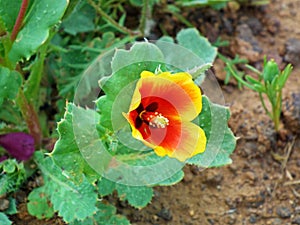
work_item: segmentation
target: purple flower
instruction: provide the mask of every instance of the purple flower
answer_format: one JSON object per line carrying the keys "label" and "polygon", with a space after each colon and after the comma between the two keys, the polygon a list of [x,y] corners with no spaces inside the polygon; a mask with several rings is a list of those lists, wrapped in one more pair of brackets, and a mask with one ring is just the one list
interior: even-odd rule
{"label": "purple flower", "polygon": [[27,160],[33,155],[35,148],[34,144],[34,140],[32,136],[28,134],[21,132],[17,132],[15,133],[10,133],[2,135],[0,135],[0,145],[12,156],[18,160]]}

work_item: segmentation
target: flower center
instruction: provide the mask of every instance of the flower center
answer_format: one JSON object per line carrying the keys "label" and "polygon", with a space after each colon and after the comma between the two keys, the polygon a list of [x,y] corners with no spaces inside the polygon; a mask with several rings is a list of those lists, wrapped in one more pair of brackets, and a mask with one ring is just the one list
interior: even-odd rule
{"label": "flower center", "polygon": [[156,112],[148,112],[145,110],[141,112],[139,116],[142,120],[149,124],[149,126],[153,127],[154,128],[164,128],[169,125],[169,120],[160,113]]}

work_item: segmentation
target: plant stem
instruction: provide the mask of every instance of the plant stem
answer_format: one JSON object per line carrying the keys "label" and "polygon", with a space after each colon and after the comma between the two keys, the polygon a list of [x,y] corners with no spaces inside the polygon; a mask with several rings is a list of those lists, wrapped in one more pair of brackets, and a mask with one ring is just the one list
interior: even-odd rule
{"label": "plant stem", "polygon": [[277,131],[279,130],[280,115],[281,111],[281,104],[282,94],[281,90],[280,90],[277,97],[276,102],[276,104],[274,108],[273,109],[273,120],[276,132]]}
{"label": "plant stem", "polygon": [[264,100],[262,96],[262,93],[259,93],[259,97],[263,107],[268,116],[273,120],[273,117],[267,108],[265,104]]}
{"label": "plant stem", "polygon": [[90,5],[94,7],[94,8],[97,12],[98,13],[106,20],[110,23],[117,29],[123,33],[125,33],[131,35],[141,35],[140,32],[135,32],[127,28],[122,26],[114,20],[107,14],[97,5],[96,4],[93,0],[87,0]]}
{"label": "plant stem", "polygon": [[17,96],[16,101],[18,105],[20,110],[29,130],[30,135],[34,138],[36,147],[40,148],[42,138],[42,134],[40,125],[38,117],[36,111],[35,111],[33,106],[29,104],[25,96],[22,88],[20,88]]}
{"label": "plant stem", "polygon": [[236,74],[234,70],[233,70],[231,65],[228,63],[226,63],[226,64],[229,69],[231,73],[235,78],[237,80],[247,87],[251,89],[252,90],[257,91],[253,86],[249,84]]}
{"label": "plant stem", "polygon": [[23,0],[21,5],[20,10],[15,23],[13,29],[11,36],[11,40],[12,42],[15,41],[16,38],[19,31],[21,27],[27,10],[29,2],[29,0]]}
{"label": "plant stem", "polygon": [[147,16],[148,12],[148,8],[149,0],[143,0],[143,7],[141,13],[140,24],[139,29],[143,37],[144,35],[145,37],[145,29]]}

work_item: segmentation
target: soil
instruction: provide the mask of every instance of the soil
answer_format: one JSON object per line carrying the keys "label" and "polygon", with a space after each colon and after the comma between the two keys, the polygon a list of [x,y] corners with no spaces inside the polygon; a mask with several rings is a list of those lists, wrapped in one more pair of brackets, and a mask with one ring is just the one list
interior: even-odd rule
{"label": "soil", "polygon": [[[183,181],[173,186],[167,187],[156,187],[154,197],[151,204],[141,210],[133,209],[125,203],[118,203],[118,212],[128,217],[134,225],[162,225],[166,224],[183,225],[206,225],[259,224],[263,225],[300,224],[300,141],[299,137],[300,109],[300,79],[298,75],[300,71],[300,0],[273,0],[268,6],[243,6],[238,9],[233,3],[223,10],[217,11],[210,9],[188,9],[182,13],[190,21],[206,36],[213,42],[219,37],[230,42],[230,47],[221,47],[221,53],[232,58],[237,54],[249,60],[252,65],[261,70],[264,54],[269,58],[274,58],[283,69],[287,62],[293,62],[294,70],[288,81],[284,91],[283,117],[280,132],[275,134],[272,122],[265,114],[257,94],[246,88],[239,90],[233,80],[228,85],[224,85],[224,64],[218,59],[214,66],[214,71],[223,90],[225,100],[231,111],[231,117],[229,124],[236,136],[241,137],[238,141],[236,150],[232,156],[233,163],[226,167],[201,170],[197,167],[189,166],[184,167],[185,176]],[[47,221],[39,221],[28,215],[26,208],[26,190],[17,193],[19,203],[18,207],[19,213],[11,218],[15,224],[64,224],[58,217]],[[183,26],[178,19],[170,15],[157,14],[155,19],[159,18],[162,25],[170,34],[176,34]]]}

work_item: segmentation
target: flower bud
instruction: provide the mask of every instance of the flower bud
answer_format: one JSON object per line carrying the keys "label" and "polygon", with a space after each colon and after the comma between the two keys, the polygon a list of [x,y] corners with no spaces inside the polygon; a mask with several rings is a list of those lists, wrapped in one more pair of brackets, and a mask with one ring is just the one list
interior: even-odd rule
{"label": "flower bud", "polygon": [[265,63],[263,71],[263,78],[265,82],[267,82],[272,83],[272,82],[276,75],[279,75],[280,73],[277,63],[273,60],[271,60],[266,63]]}

